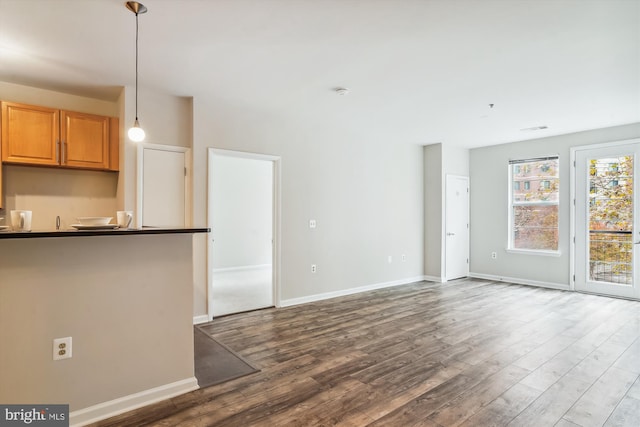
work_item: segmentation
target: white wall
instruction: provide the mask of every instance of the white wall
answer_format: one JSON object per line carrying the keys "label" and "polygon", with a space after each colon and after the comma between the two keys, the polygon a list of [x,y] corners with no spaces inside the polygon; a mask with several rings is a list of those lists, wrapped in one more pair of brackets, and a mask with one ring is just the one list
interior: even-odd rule
{"label": "white wall", "polygon": [[[640,123],[628,125],[582,132],[559,136],[474,149],[470,153],[470,178],[471,182],[470,201],[471,218],[470,223],[471,236],[470,259],[470,270],[471,274],[516,279],[520,281],[565,287],[569,286],[570,263],[570,147],[609,142],[640,137]],[[560,175],[559,236],[560,257],[555,257],[506,252],[508,233],[508,160],[513,159],[524,159],[559,154]],[[493,251],[498,253],[497,259],[490,259]]]}
{"label": "white wall", "polygon": [[212,210],[212,236],[215,240],[212,260],[214,269],[272,264],[273,178],[273,163],[269,161],[234,157],[226,155],[214,154],[212,164],[210,165],[212,198],[209,205]]}
{"label": "white wall", "polygon": [[[281,156],[282,193],[281,296],[285,300],[423,276],[423,166],[422,147],[397,141],[363,140],[359,136],[347,133],[337,124],[323,123],[321,116],[312,122],[292,121],[282,117],[262,116],[260,112],[228,106],[220,109],[205,99],[195,98],[194,104],[194,217],[196,225],[206,225],[206,149],[211,147]],[[310,231],[308,223],[311,218],[317,220],[317,228]],[[310,270],[311,264],[318,264],[318,273],[312,274]],[[206,254],[206,241],[201,244],[202,257]],[[403,253],[408,257],[406,262],[399,261]],[[394,256],[391,265],[386,261],[389,255]],[[205,308],[206,299],[197,306]]]}

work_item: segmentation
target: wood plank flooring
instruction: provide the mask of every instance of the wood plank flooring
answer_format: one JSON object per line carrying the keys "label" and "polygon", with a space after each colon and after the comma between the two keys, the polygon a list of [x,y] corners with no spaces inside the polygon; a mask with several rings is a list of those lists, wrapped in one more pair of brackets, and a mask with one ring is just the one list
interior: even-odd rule
{"label": "wood plank flooring", "polygon": [[423,282],[282,309],[270,309],[219,318],[201,328],[260,368],[261,372],[184,395],[101,422],[95,426],[404,426],[566,426],[640,426],[640,302],[465,278],[443,284]]}

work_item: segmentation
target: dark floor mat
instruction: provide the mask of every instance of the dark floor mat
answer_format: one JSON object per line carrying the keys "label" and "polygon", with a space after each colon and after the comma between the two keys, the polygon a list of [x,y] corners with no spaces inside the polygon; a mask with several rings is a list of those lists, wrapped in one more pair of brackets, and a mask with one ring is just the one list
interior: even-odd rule
{"label": "dark floor mat", "polygon": [[229,349],[198,328],[194,326],[194,337],[195,375],[198,381],[200,388],[211,386],[259,371]]}

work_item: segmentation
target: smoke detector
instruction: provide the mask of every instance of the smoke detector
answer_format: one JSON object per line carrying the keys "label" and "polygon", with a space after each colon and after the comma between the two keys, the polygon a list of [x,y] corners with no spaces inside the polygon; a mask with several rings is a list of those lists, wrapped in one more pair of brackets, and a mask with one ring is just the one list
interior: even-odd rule
{"label": "smoke detector", "polygon": [[336,87],[338,88],[334,88],[334,90],[338,95],[342,95],[342,96],[346,95],[350,92],[348,88],[340,87]]}

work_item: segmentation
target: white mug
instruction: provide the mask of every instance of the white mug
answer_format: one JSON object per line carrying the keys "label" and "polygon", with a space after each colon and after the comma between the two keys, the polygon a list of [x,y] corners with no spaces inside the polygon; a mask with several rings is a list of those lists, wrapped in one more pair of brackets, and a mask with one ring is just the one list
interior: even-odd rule
{"label": "white mug", "polygon": [[133,218],[133,212],[131,211],[117,211],[117,223],[120,228],[129,228]]}
{"label": "white mug", "polygon": [[14,231],[31,231],[32,211],[24,210],[13,210],[10,212],[11,216],[11,223]]}

